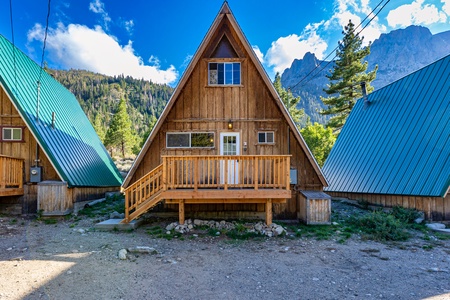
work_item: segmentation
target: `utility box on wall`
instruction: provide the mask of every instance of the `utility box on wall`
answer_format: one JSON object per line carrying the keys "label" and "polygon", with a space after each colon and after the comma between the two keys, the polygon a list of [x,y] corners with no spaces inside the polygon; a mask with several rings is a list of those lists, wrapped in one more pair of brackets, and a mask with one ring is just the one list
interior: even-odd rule
{"label": "utility box on wall", "polygon": [[290,169],[290,184],[295,184],[293,185],[297,184],[297,169]]}
{"label": "utility box on wall", "polygon": [[331,197],[325,193],[320,191],[300,191],[299,195],[300,199],[298,216],[300,220],[308,225],[331,224]]}
{"label": "utility box on wall", "polygon": [[30,170],[30,182],[33,183],[38,183],[42,181],[42,167],[31,167]]}

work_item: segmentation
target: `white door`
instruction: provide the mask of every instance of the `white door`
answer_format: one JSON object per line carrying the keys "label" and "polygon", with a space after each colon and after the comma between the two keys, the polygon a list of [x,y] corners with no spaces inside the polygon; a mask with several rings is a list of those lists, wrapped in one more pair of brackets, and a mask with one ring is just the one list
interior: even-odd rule
{"label": "white door", "polygon": [[[240,137],[239,133],[233,132],[225,132],[220,134],[220,155],[240,155]],[[227,160],[226,167],[225,166],[225,161],[221,161],[221,175],[220,180],[221,184],[225,184],[225,172],[227,172],[227,184],[237,184],[239,181],[239,177],[238,167],[239,165],[238,160]]]}

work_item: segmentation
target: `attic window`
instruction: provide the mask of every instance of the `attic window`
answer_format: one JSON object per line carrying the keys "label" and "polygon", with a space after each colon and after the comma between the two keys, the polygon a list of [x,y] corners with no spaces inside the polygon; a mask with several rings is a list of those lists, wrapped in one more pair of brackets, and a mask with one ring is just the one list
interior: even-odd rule
{"label": "attic window", "polygon": [[274,132],[258,132],[258,143],[261,144],[274,144]]}
{"label": "attic window", "polygon": [[213,58],[237,58],[238,56],[236,52],[228,39],[224,36],[219,43],[211,56]]}
{"label": "attic window", "polygon": [[226,63],[210,62],[208,65],[208,71],[209,85],[240,85],[241,81],[241,66],[240,62]]}
{"label": "attic window", "polygon": [[2,129],[2,133],[1,140],[4,141],[23,141],[22,128],[20,127],[3,127]]}

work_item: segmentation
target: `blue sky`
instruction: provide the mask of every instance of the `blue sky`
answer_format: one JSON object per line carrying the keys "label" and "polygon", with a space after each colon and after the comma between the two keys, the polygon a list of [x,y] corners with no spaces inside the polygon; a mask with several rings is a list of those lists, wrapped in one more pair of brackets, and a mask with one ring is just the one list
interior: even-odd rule
{"label": "blue sky", "polygon": [[[223,0],[175,0],[171,1],[137,0],[120,1],[96,0],[51,0],[48,35],[44,59],[50,68],[73,69],[84,69],[108,75],[122,74],[172,85],[176,84],[220,9]],[[301,59],[306,52],[314,52],[319,59],[325,58],[336,46],[344,26],[350,18],[357,25],[378,5],[386,5],[361,34],[366,42],[372,41],[382,34],[414,24],[428,27],[435,34],[450,29],[450,0],[312,0],[308,1],[290,0],[273,1],[265,0],[229,0],[228,3],[243,31],[270,76],[289,67],[295,58]],[[10,1],[1,1],[0,6],[0,33],[11,41],[14,28],[14,43],[40,65],[47,13],[48,0],[12,0],[12,27],[10,15]]]}

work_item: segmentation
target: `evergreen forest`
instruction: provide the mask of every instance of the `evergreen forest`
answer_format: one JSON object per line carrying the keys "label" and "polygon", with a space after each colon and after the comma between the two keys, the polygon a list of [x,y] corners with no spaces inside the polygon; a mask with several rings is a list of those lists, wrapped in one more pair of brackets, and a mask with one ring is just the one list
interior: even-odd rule
{"label": "evergreen forest", "polygon": [[82,70],[47,70],[51,75],[73,93],[102,140],[103,141],[121,99],[125,99],[128,114],[132,124],[132,129],[137,137],[142,139],[154,122],[160,115],[173,92],[173,88],[167,85],[153,83],[149,81],[128,76],[109,76]]}

